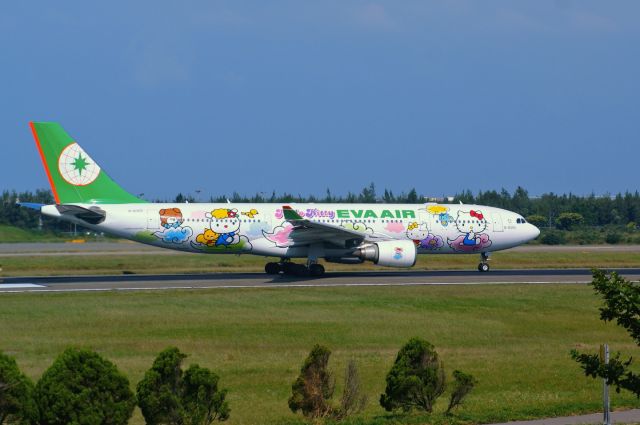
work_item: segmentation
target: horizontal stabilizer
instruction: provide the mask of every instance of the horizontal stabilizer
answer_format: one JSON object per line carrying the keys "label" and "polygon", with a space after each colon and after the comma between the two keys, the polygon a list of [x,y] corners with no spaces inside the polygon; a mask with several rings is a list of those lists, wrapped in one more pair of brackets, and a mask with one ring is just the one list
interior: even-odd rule
{"label": "horizontal stabilizer", "polygon": [[73,216],[90,224],[96,225],[104,221],[106,217],[106,212],[98,207],[83,208],[79,206],[73,205],[57,205],[56,208],[61,215]]}
{"label": "horizontal stabilizer", "polygon": [[46,204],[36,203],[20,202],[16,205],[27,208],[39,211],[41,210],[41,208]]}

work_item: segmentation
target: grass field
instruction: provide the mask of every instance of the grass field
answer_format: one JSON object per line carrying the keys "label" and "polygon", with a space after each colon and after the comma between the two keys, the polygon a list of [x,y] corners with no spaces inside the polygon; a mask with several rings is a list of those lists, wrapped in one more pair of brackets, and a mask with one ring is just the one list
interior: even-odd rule
{"label": "grass field", "polygon": [[[0,298],[0,349],[14,356],[28,375],[36,380],[59,352],[71,345],[93,348],[111,360],[129,376],[133,388],[160,350],[172,344],[191,355],[188,360],[219,372],[222,384],[230,390],[231,424],[293,423],[301,420],[286,408],[291,385],[306,354],[315,343],[324,343],[334,351],[330,362],[340,381],[345,363],[353,357],[359,366],[369,402],[358,423],[443,422],[482,423],[596,411],[600,408],[600,382],[585,378],[568,353],[573,348],[594,352],[602,341],[610,343],[612,348],[636,356],[640,351],[618,327],[598,321],[598,300],[587,285],[490,285],[476,286],[206,290],[123,293],[3,294]],[[384,389],[384,377],[401,345],[413,336],[420,336],[435,344],[450,375],[456,367],[477,376],[480,384],[454,418],[444,418],[445,398],[439,402],[433,419],[418,415],[388,416],[378,404],[379,395]],[[629,394],[612,394],[614,407],[637,406],[638,401]],[[143,423],[138,410],[131,423]]]}
{"label": "grass field", "polygon": [[[255,256],[184,254],[164,255],[108,255],[36,256],[0,257],[0,276],[25,276],[66,274],[117,274],[125,272],[138,273],[194,273],[235,272],[239,271],[250,272],[263,271],[267,259]],[[610,252],[584,253],[579,251],[553,252],[528,252],[506,251],[492,254],[491,266],[495,269],[526,268],[633,267],[640,265],[640,252]],[[478,263],[478,255],[420,255],[414,270],[430,270],[453,269],[475,270]],[[390,270],[368,263],[358,265],[348,265],[330,264],[326,265],[327,271],[356,270]]]}
{"label": "grass field", "polygon": [[53,233],[39,232],[31,230],[27,230],[12,226],[0,224],[0,242],[4,243],[25,242],[58,242],[70,239],[60,236],[54,235]]}

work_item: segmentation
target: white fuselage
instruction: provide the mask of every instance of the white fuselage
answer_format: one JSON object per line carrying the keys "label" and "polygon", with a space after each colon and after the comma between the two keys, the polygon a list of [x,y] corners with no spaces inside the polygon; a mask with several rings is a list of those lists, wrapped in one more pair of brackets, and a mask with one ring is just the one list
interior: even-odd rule
{"label": "white fuselage", "polygon": [[[43,214],[77,223],[93,230],[160,247],[184,251],[204,253],[245,253],[286,258],[308,257],[310,247],[291,240],[292,225],[284,219],[282,204],[254,204],[244,203],[212,204],[208,203],[150,204],[74,204],[87,209],[98,208],[104,212],[105,218],[101,223],[93,225],[74,217],[61,214],[54,204],[42,207]],[[363,233],[368,241],[383,240],[413,240],[419,254],[491,252],[511,248],[527,242],[538,236],[539,230],[514,212],[486,206],[454,204],[303,204],[289,203],[291,207],[305,220],[341,227]],[[337,257],[348,255],[354,249],[324,243],[318,257]]]}

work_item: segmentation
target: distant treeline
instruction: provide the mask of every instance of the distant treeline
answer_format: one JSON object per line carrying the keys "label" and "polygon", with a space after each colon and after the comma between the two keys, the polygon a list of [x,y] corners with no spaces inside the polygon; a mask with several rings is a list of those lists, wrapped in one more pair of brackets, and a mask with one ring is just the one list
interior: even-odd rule
{"label": "distant treeline", "polygon": [[[526,217],[533,216],[544,217],[547,227],[557,226],[557,218],[564,213],[579,213],[583,218],[582,225],[591,226],[624,225],[640,222],[640,192],[619,193],[613,196],[608,196],[561,194],[548,193],[537,197],[530,197],[525,189],[518,187],[512,194],[504,188],[500,191],[481,191],[475,194],[468,190],[454,196],[451,202],[455,203],[476,204],[498,207],[517,212]],[[359,193],[349,193],[345,196],[335,195],[328,190],[322,197],[272,193],[268,196],[263,193],[250,196],[244,196],[234,192],[231,196],[224,195],[203,199],[179,193],[174,199],[156,199],[155,202],[221,202],[286,203],[290,202],[367,203],[423,203],[430,200],[413,189],[405,193],[397,195],[386,189],[380,194],[371,183]],[[40,215],[31,210],[18,207],[16,202],[54,203],[50,190],[40,190],[19,193],[4,190],[0,207],[0,223],[30,229],[40,228],[56,232],[67,232],[71,230],[68,223],[63,223],[44,217],[40,221]],[[438,202],[450,202],[440,198]]]}

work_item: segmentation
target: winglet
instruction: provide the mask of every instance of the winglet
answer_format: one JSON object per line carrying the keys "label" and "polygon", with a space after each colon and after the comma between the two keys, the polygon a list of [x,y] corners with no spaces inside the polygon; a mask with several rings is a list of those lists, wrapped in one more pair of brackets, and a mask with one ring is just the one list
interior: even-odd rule
{"label": "winglet", "polygon": [[289,221],[294,220],[302,220],[302,217],[293,209],[290,206],[287,205],[283,206],[283,212],[285,220]]}

